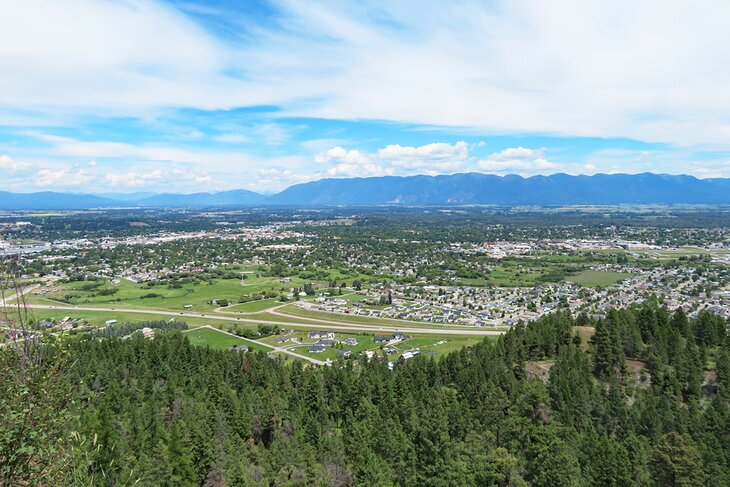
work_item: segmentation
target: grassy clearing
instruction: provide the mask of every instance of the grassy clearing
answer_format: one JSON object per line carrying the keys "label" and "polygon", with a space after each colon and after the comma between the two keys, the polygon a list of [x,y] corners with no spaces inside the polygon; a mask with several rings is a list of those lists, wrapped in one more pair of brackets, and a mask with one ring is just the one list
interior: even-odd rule
{"label": "grassy clearing", "polygon": [[630,277],[632,274],[612,271],[584,270],[577,274],[566,278],[567,281],[586,287],[605,287],[610,286]]}
{"label": "grassy clearing", "polygon": [[[419,349],[423,353],[433,351],[435,357],[439,358],[455,350],[478,343],[483,337],[463,337],[456,335],[422,335],[414,334],[412,338],[394,345],[398,352],[387,356],[389,361],[396,361],[404,352]],[[66,317],[78,318],[96,326],[101,326],[108,320],[114,319],[120,322],[133,322],[166,320],[171,318],[154,314],[128,313],[116,311],[85,311],[69,309],[60,309],[56,310],[31,310],[32,315],[37,321],[52,320],[59,321]],[[226,350],[235,344],[244,344],[255,350],[271,351],[271,349],[261,344],[206,328],[200,328],[185,332],[193,344]],[[380,345],[372,341],[375,336],[388,333],[375,331],[371,332],[335,333],[336,339],[343,342],[339,347],[351,350],[356,355],[366,350],[374,350],[379,354],[383,353]],[[284,334],[274,335],[261,339],[260,342],[277,347],[293,344],[292,339],[304,344],[310,344],[316,341],[308,337],[309,330],[294,330]],[[215,320],[215,317],[207,318],[179,317],[191,327],[210,325],[223,330],[229,330],[234,327],[255,331],[257,325]],[[303,345],[294,351],[319,360],[333,359],[339,356],[332,348],[320,354],[308,353],[309,345]],[[358,345],[348,345],[344,343],[347,338],[356,338]],[[282,337],[290,338],[288,342],[276,343]],[[321,328],[326,329],[327,325],[323,323]],[[497,337],[487,337],[487,339],[494,339]]]}
{"label": "grassy clearing", "polygon": [[[353,357],[367,350],[373,350],[379,355],[385,354],[384,348],[393,349],[396,353],[386,353],[388,361],[397,361],[404,352],[418,350],[424,354],[434,352],[429,354],[438,359],[453,351],[476,344],[483,339],[478,337],[438,336],[423,336],[415,335],[409,339],[389,346],[382,346],[373,340],[377,334],[360,334],[336,333],[334,337],[342,343],[334,347],[325,349],[322,353],[310,353],[309,348],[316,340],[309,338],[307,332],[296,331],[283,335],[278,335],[261,339],[265,342],[277,346],[291,345],[297,342],[303,344],[293,349],[296,353],[321,360],[334,359],[340,357],[336,350],[341,349],[352,350]],[[354,338],[359,342],[355,345],[349,345],[343,342],[348,338]],[[283,337],[288,338],[288,342],[282,343],[276,342]]]}
{"label": "grassy clearing", "polygon": [[[87,321],[90,325],[97,326],[103,325],[106,321],[114,319],[120,322],[125,322],[132,323],[146,321],[152,321],[169,320],[173,316],[168,316],[155,314],[135,313],[131,313],[112,310],[104,311],[86,311],[70,309],[30,309],[30,316],[36,321],[43,321],[48,320],[59,321],[67,317],[75,318]],[[211,325],[220,328],[231,327],[233,324],[222,323],[214,318],[202,318],[184,316],[175,318],[177,320],[186,322],[189,326]],[[246,328],[253,330],[257,329],[255,324],[240,323],[235,323],[243,329]]]}
{"label": "grassy clearing", "polygon": [[192,344],[198,346],[207,346],[214,349],[226,350],[231,348],[236,345],[239,346],[245,345],[251,350],[258,350],[266,352],[272,351],[271,349],[262,345],[258,344],[254,341],[232,336],[210,328],[198,328],[183,332]]}
{"label": "grassy clearing", "polygon": [[285,304],[275,298],[270,299],[258,300],[226,307],[224,311],[229,312],[257,313],[283,304]]}
{"label": "grassy clearing", "polygon": [[225,299],[235,304],[242,296],[268,292],[280,292],[294,286],[302,286],[304,281],[293,277],[291,283],[283,284],[276,278],[261,278],[251,277],[243,281],[236,279],[220,279],[211,283],[184,284],[178,288],[172,288],[168,286],[156,286],[148,287],[144,284],[122,280],[117,284],[113,284],[109,281],[81,281],[55,285],[48,295],[40,296],[30,295],[30,301],[47,304],[49,300],[60,300],[67,298],[71,305],[104,305],[145,309],[173,310],[188,309],[195,311],[211,311],[219,306],[211,301]]}
{"label": "grassy clearing", "polygon": [[662,261],[668,261],[683,257],[700,256],[704,255],[719,256],[728,254],[727,250],[719,249],[706,249],[699,247],[684,246],[675,249],[647,250],[640,249],[638,250],[632,250],[631,252],[646,258],[651,258]]}
{"label": "grassy clearing", "polygon": [[581,339],[581,347],[584,351],[588,350],[591,337],[595,334],[595,330],[593,327],[583,326],[574,326],[573,330]]}
{"label": "grassy clearing", "polygon": [[[477,337],[466,337],[450,336],[438,336],[434,337],[428,336],[415,336],[411,339],[400,343],[397,348],[403,352],[418,349],[422,353],[431,352],[435,353],[434,357],[439,358],[453,351],[458,350],[466,346],[471,346],[476,344],[483,340],[483,338]],[[492,339],[495,337],[487,337],[487,339]]]}

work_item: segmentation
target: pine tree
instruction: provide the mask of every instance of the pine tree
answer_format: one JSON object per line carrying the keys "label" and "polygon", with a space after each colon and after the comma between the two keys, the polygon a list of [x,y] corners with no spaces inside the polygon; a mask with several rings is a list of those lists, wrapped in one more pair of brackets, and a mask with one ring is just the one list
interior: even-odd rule
{"label": "pine tree", "polygon": [[190,449],[189,443],[184,432],[184,428],[178,421],[174,421],[170,426],[167,440],[164,449],[164,460],[167,465],[168,474],[166,478],[160,478],[160,486],[192,486],[199,485],[198,476],[194,468],[193,459]]}
{"label": "pine tree", "polygon": [[631,462],[626,448],[613,438],[605,435],[592,433],[584,436],[581,448],[581,470],[589,485],[599,487],[621,487],[633,485]]}
{"label": "pine tree", "polygon": [[594,373],[598,378],[607,378],[611,376],[618,376],[622,375],[625,368],[625,357],[621,345],[622,341],[611,315],[607,319],[601,320],[596,324],[595,333],[591,339],[591,349],[593,357]]}
{"label": "pine tree", "polygon": [[706,477],[701,456],[690,440],[675,432],[671,432],[662,436],[654,450],[650,464],[656,486],[681,487],[692,487],[704,484]]}
{"label": "pine tree", "polygon": [[563,348],[554,365],[550,370],[549,388],[552,401],[552,407],[558,417],[563,423],[572,425],[579,429],[588,426],[592,420],[590,416],[594,394],[592,377],[589,364],[584,353],[572,345]]}

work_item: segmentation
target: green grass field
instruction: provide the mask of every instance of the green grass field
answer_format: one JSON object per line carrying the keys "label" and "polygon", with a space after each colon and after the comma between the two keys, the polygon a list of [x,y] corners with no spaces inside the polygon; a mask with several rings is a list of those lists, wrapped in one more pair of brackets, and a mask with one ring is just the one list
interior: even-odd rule
{"label": "green grass field", "polygon": [[[262,278],[250,277],[242,282],[238,279],[219,279],[210,284],[206,283],[194,284],[185,284],[178,288],[171,288],[167,286],[154,286],[149,288],[141,283],[135,283],[122,279],[117,285],[107,281],[98,281],[102,285],[86,291],[83,287],[96,284],[88,281],[74,282],[54,286],[49,294],[41,296],[30,295],[30,302],[48,304],[67,295],[71,296],[70,305],[91,305],[98,304],[124,306],[140,309],[181,310],[188,306],[191,311],[211,311],[219,306],[209,301],[224,299],[236,304],[243,295],[256,294],[266,291],[275,292],[295,286],[302,286],[304,281],[293,277],[291,283],[283,284],[276,278]],[[100,292],[116,289],[114,294],[105,295]]]}
{"label": "green grass field", "polygon": [[[38,322],[48,319],[59,321],[66,317],[79,318],[96,327],[111,319],[120,322],[133,322],[166,320],[183,313],[203,313],[205,317],[177,317],[192,327],[210,325],[223,330],[241,329],[256,330],[257,323],[218,320],[212,311],[219,306],[208,302],[217,299],[227,299],[235,304],[242,296],[303,286],[304,280],[293,277],[289,283],[282,283],[280,278],[259,278],[249,274],[243,283],[238,279],[218,279],[212,283],[186,284],[179,288],[158,285],[150,288],[143,284],[122,280],[116,284],[106,281],[85,281],[56,284],[47,295],[28,294],[30,303],[67,307],[67,309],[32,309],[32,315]],[[308,323],[326,329],[337,322],[358,325],[381,326],[391,330],[416,327],[434,329],[443,328],[439,324],[414,322],[302,310],[291,303],[278,310],[289,314],[285,317],[272,313],[270,309],[284,304],[274,298],[239,304],[229,307],[227,316],[239,319],[258,319],[280,323],[282,328],[291,323]],[[393,362],[404,352],[419,347],[426,347],[438,356],[477,342],[480,338],[423,336],[402,344],[397,353],[387,356]],[[263,345],[213,330],[200,328],[186,333],[194,344],[225,350],[238,343],[245,343],[253,349],[271,350]],[[373,334],[356,331],[344,335],[337,333],[342,340],[350,336],[358,338],[358,346],[341,345],[357,354],[368,349],[380,350],[380,346],[372,341]],[[340,357],[332,348],[321,354],[309,354],[307,345],[295,351],[319,360]],[[337,297],[350,302],[361,301],[366,296],[350,292]],[[73,309],[74,306],[108,308],[103,311],[85,311]],[[297,332],[302,343],[311,343],[305,329]],[[116,310],[123,308],[141,310],[140,314]],[[146,311],[162,311],[173,314],[169,316],[153,314]],[[275,336],[263,340],[276,347]],[[102,290],[117,289],[114,294],[105,294]],[[469,327],[449,326],[450,329],[473,329]],[[236,316],[236,311],[253,314]],[[70,303],[58,302],[65,297]]]}
{"label": "green grass field", "polygon": [[[114,319],[120,322],[132,322],[169,320],[168,316],[152,314],[123,312],[111,310],[105,311],[85,311],[70,309],[45,310],[31,309],[31,317],[37,321],[52,320],[59,321],[66,317],[78,318],[96,326],[103,325],[105,321]],[[388,355],[389,361],[395,361],[403,352],[419,348],[422,353],[432,350],[437,358],[463,347],[475,344],[483,338],[477,337],[464,337],[449,335],[421,335],[415,334],[412,339],[397,344],[398,353]],[[245,344],[253,350],[271,351],[271,349],[257,342],[235,337],[207,328],[200,328],[185,332],[193,344],[226,350],[235,344]],[[352,350],[355,355],[369,349],[376,350],[381,354],[380,345],[373,342],[373,337],[379,334],[386,334],[375,330],[371,332],[336,333],[337,339],[343,341],[350,336],[358,340],[357,346],[342,344],[341,348]],[[212,316],[203,318],[187,317],[178,318],[192,327],[210,325],[223,330],[230,330],[234,327],[255,331],[256,324],[221,321]],[[301,343],[311,343],[315,341],[308,338],[308,330],[295,330],[286,335],[275,335],[261,339],[261,342],[277,347],[293,343],[276,344],[276,340],[284,336],[297,339]],[[320,360],[333,359],[340,356],[331,348],[320,354],[309,354],[308,345],[296,348],[296,352]],[[378,324],[377,320],[369,319],[367,324]],[[264,318],[268,313],[264,312],[255,315]],[[270,318],[281,319],[282,317],[270,314]],[[322,328],[327,329],[326,323],[322,323]],[[287,324],[282,321],[282,327]],[[380,324],[386,325],[381,320]],[[331,314],[325,314],[328,318]]]}
{"label": "green grass field", "polygon": [[285,304],[275,298],[270,299],[258,300],[240,304],[233,305],[225,308],[224,312],[232,312],[255,313],[261,312],[280,305]]}
{"label": "green grass field", "polygon": [[[39,309],[29,309],[29,316],[38,323],[40,321],[51,320],[59,321],[67,317],[75,318],[87,321],[90,325],[97,326],[103,325],[106,321],[114,319],[120,322],[131,322],[170,320],[171,316],[152,314],[123,312],[111,310],[107,311],[86,311],[70,309],[57,309],[53,310]],[[231,327],[235,324],[242,329],[249,329],[253,331],[256,329],[256,325],[252,323],[221,322],[213,317],[209,318],[205,317],[179,317],[178,320],[186,322],[190,326],[212,325],[222,329]]]}
{"label": "green grass field", "polygon": [[[379,354],[383,353],[380,344],[374,343],[373,338],[378,334],[360,334],[336,333],[336,339],[344,342],[346,338],[354,338],[359,341],[357,345],[348,345],[344,343],[335,347],[326,349],[320,353],[310,353],[309,348],[315,340],[309,339],[306,332],[294,332],[285,336],[291,341],[281,344],[275,343],[282,335],[268,337],[262,340],[270,344],[281,346],[292,344],[291,338],[295,339],[301,343],[310,343],[296,348],[292,350],[302,355],[322,360],[335,359],[341,356],[335,350],[339,348],[351,350],[355,356],[367,350],[372,350]],[[441,336],[424,336],[414,335],[413,337],[402,342],[386,347],[394,349],[398,352],[386,354],[389,361],[396,361],[404,352],[418,350],[422,353],[433,352],[433,358],[440,358],[455,350],[478,343],[483,338],[475,337]]]}
{"label": "green grass field", "polygon": [[571,282],[586,287],[606,287],[617,283],[632,276],[628,273],[608,271],[584,270],[577,274],[566,278],[566,281]]}
{"label": "green grass field", "polygon": [[254,341],[232,336],[210,328],[199,328],[185,331],[184,333],[192,344],[198,346],[207,346],[211,348],[225,350],[229,349],[235,345],[239,346],[243,345],[247,346],[251,350],[258,350],[266,352],[272,351],[268,347],[258,344]]}

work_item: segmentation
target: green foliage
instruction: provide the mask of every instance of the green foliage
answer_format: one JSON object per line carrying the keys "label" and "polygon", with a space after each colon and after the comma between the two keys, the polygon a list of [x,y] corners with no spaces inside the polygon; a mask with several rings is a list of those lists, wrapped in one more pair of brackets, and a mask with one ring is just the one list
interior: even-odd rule
{"label": "green foliage", "polygon": [[692,441],[675,432],[671,432],[662,436],[654,450],[651,460],[651,470],[654,476],[654,483],[658,486],[679,487],[704,485],[706,478],[702,463],[702,459]]}
{"label": "green foliage", "polygon": [[[258,351],[244,354],[191,345],[185,334],[170,330],[149,341],[135,334],[128,341],[114,338],[69,341],[72,367],[50,366],[31,381],[52,394],[34,396],[40,412],[31,433],[17,430],[17,418],[3,423],[3,466],[15,461],[12,476],[22,471],[27,482],[58,450],[66,466],[58,485],[275,485],[564,486],[723,485],[730,476],[730,363],[726,330],[718,328],[712,316],[689,320],[652,305],[612,313],[595,323],[597,336],[587,353],[573,343],[573,317],[559,312],[518,326],[500,338],[454,352],[439,361],[420,356],[389,369],[383,361],[362,359],[337,362],[330,367],[315,367],[273,359]],[[23,412],[24,389],[2,382],[3,419]],[[717,363],[716,387],[701,388],[704,379],[701,347]],[[533,377],[526,366],[533,360],[554,362],[548,377]],[[648,379],[641,383],[633,376],[627,360],[646,363]],[[5,378],[14,365],[12,353],[0,351]],[[34,450],[8,447],[17,437]],[[714,337],[695,331],[704,328],[714,328]]]}
{"label": "green foliage", "polygon": [[121,337],[129,335],[138,330],[145,328],[164,330],[184,330],[188,329],[187,323],[175,320],[167,321],[158,320],[154,321],[146,321],[130,323],[117,323],[101,328],[94,330],[92,334],[97,337]]}
{"label": "green foliage", "polygon": [[57,345],[43,344],[27,335],[25,341],[0,349],[0,485],[15,486],[44,484],[51,485],[57,480],[65,467],[64,429],[75,411],[69,407],[70,391],[68,384],[60,379],[65,369],[70,363],[65,350]]}

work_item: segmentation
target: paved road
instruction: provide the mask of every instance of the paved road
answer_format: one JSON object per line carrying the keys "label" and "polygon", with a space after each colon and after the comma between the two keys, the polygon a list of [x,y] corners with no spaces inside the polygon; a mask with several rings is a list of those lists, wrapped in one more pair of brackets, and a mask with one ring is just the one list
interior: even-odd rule
{"label": "paved road", "polygon": [[[238,315],[255,315],[264,312],[278,309],[282,307],[286,306],[291,303],[283,303],[275,306],[271,308],[267,308],[263,310],[259,311],[228,311],[232,308],[247,303],[235,303],[227,306],[214,308],[212,312],[219,313],[224,313]],[[252,302],[257,302],[255,301],[249,301]],[[271,298],[265,299],[267,300]]]}
{"label": "paved road", "polygon": [[[277,311],[281,306],[266,310],[266,311],[274,315],[280,316],[287,319],[297,319],[316,322],[328,327],[329,324],[338,325],[348,325],[352,326],[354,322],[337,321],[336,319],[324,318],[303,317],[301,316],[278,311]],[[395,321],[406,324],[409,327],[414,327],[421,329],[416,322],[404,320],[387,318],[389,321],[385,323],[392,325],[394,330],[403,331],[403,329],[396,326],[396,323],[391,323]],[[442,324],[444,328],[448,329],[456,330],[471,331],[478,328],[469,328],[459,325]],[[501,334],[504,332],[497,330],[486,330],[494,333],[484,333],[487,334]],[[336,313],[328,312],[322,312],[325,313],[329,313],[332,315],[336,315]],[[362,325],[365,326],[380,326],[378,325]],[[427,327],[427,329],[436,329],[432,327]],[[438,328],[439,331],[443,328]]]}
{"label": "paved road", "polygon": [[[311,321],[335,322],[337,316],[341,316],[343,314],[334,311],[318,310],[314,310],[307,307],[298,306],[298,308],[305,311],[316,312],[322,314],[328,314],[334,316],[333,320],[329,318],[318,319],[320,318],[307,318],[297,315],[291,315],[287,313],[273,312],[275,314],[292,318],[299,318]],[[409,326],[417,325],[418,323],[411,320],[389,317],[381,318],[391,324],[403,323]],[[433,325],[437,325],[456,328],[464,326],[461,325],[455,325],[439,322],[433,322]],[[275,307],[265,311],[274,311],[292,303],[285,303],[284,305]],[[358,316],[357,314],[352,316]]]}
{"label": "paved road", "polygon": [[[179,318],[183,317],[212,319],[223,321],[275,325],[288,328],[325,329],[344,331],[389,332],[399,331],[403,333],[420,334],[478,336],[495,336],[503,334],[503,331],[477,328],[473,329],[421,328],[410,326],[401,327],[397,326],[350,324],[342,322],[321,322],[317,324],[296,322],[285,322],[227,316],[215,313],[211,314],[154,310],[71,306],[29,304],[28,308],[39,309],[64,310],[74,311],[117,312],[152,315],[156,315]],[[287,314],[287,319],[292,319]]]}

